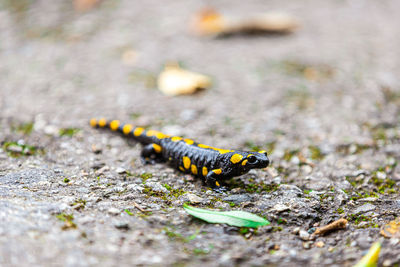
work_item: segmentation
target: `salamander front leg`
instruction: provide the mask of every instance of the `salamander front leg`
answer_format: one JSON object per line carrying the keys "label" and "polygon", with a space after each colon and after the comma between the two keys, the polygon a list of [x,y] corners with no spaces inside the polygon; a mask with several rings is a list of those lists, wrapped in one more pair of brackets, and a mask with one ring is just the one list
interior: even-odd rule
{"label": "salamander front leg", "polygon": [[221,169],[215,169],[208,172],[208,173],[205,178],[205,183],[216,191],[218,192],[222,192],[226,191],[226,188],[221,186],[218,180],[221,179],[221,173],[222,173]]}
{"label": "salamander front leg", "polygon": [[153,143],[154,144],[149,144],[145,146],[141,152],[141,159],[144,165],[145,164],[153,164],[162,162],[166,161],[162,158],[161,150],[162,152],[162,147],[158,145]]}

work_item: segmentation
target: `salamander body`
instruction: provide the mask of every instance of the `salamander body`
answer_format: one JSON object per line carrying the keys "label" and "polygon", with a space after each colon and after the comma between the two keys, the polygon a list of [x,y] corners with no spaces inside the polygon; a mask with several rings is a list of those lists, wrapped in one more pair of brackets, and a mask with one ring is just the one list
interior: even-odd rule
{"label": "salamander body", "polygon": [[136,127],[130,124],[124,124],[117,120],[108,121],[105,119],[90,119],[90,126],[97,128],[106,128],[132,138],[141,143],[144,147],[141,153],[142,160],[146,163],[167,162],[175,168],[183,172],[192,174],[203,179],[208,186],[215,187],[220,187],[220,181],[247,173],[250,169],[259,168],[264,168],[269,165],[269,161],[266,151],[252,152],[216,148],[196,142],[190,139],[186,139],[176,136],[169,136],[157,131],[151,130],[146,130],[140,127]]}

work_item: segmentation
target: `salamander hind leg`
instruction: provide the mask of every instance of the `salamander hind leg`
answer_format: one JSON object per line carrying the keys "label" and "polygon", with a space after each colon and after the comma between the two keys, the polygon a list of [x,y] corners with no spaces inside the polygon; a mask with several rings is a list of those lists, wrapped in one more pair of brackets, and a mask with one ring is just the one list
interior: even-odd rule
{"label": "salamander hind leg", "polygon": [[152,143],[154,144],[149,144],[144,147],[141,153],[141,159],[144,164],[151,164],[160,163],[165,161],[162,155],[161,150],[162,152],[162,148],[160,145],[156,144]]}

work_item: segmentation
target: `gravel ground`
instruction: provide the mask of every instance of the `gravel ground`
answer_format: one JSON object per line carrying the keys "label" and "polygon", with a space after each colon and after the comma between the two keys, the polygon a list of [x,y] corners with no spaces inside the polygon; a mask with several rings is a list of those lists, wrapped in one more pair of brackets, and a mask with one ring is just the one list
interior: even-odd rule
{"label": "gravel ground", "polygon": [[[400,215],[400,168],[395,166],[400,158],[399,125],[400,87],[400,2],[395,0],[375,1],[317,1],[219,1],[212,4],[224,14],[243,15],[273,10],[286,11],[298,18],[302,26],[295,34],[282,36],[232,36],[228,38],[202,38],[189,34],[188,23],[193,15],[206,4],[199,1],[104,1],[88,12],[75,12],[70,1],[1,0],[0,5],[0,161],[0,266],[126,266],[130,265],[213,266],[293,266],[297,265],[318,266],[324,265],[351,266],[361,258],[374,241],[383,239],[379,228]],[[207,189],[200,181],[162,165],[142,165],[139,158],[140,145],[112,134],[91,129],[87,122],[91,116],[113,118],[173,134],[189,137],[209,145],[225,148],[268,150],[272,163],[269,168],[255,171],[228,181],[228,193],[217,193]],[[165,97],[155,87],[155,78],[165,62],[178,61],[187,68],[213,77],[213,88],[191,96]],[[207,224],[186,214],[181,206],[188,201],[199,207],[253,212],[270,220],[271,224],[256,231],[221,225]],[[384,239],[379,264],[385,266],[400,265],[400,247],[399,238]],[[315,228],[345,217],[349,222],[347,228],[313,239],[309,237]]]}

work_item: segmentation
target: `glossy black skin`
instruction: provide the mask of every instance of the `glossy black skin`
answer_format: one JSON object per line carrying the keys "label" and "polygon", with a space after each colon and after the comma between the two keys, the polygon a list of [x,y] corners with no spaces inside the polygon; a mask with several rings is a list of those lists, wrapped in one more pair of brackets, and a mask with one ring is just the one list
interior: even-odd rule
{"label": "glossy black skin", "polygon": [[[120,124],[115,130],[121,133],[125,136],[130,137],[141,143],[145,147],[142,151],[142,160],[146,163],[167,162],[176,169],[185,173],[189,173],[201,178],[206,184],[212,187],[219,187],[221,181],[247,173],[249,170],[257,168],[266,168],[269,164],[269,160],[266,152],[252,152],[233,150],[224,150],[203,145],[188,139],[179,140],[181,137],[173,137],[163,136],[159,138],[155,135],[148,136],[148,131],[144,131],[136,137],[133,133],[137,127],[133,127],[129,133],[123,131],[125,124]],[[190,165],[195,165],[197,170],[193,172],[192,168],[184,168],[183,158],[187,156],[190,160]],[[234,154],[242,155],[242,159],[238,162],[234,163],[231,159]],[[91,123],[93,127],[99,128],[111,128],[109,121],[102,127],[97,124]],[[161,151],[156,152],[152,144],[160,145]],[[207,167],[206,176],[203,172],[203,167]]]}

